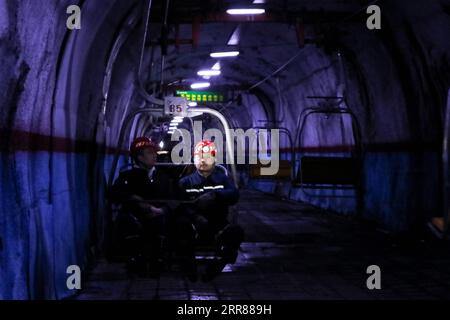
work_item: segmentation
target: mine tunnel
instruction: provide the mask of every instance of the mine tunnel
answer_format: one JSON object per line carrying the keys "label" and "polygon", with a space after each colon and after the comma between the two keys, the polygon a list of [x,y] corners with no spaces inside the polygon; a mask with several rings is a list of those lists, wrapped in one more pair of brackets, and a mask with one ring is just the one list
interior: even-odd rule
{"label": "mine tunnel", "polygon": [[[427,1],[239,0],[96,0],[0,1],[0,299],[397,299],[422,298],[441,299],[450,297],[450,253],[448,243],[450,96],[450,2],[446,0]],[[121,172],[132,165],[129,148],[135,138],[147,136],[158,146],[157,165],[170,173],[173,184],[189,170],[195,174],[193,147],[211,129],[216,129],[213,139],[224,163],[217,165],[239,194],[239,201],[228,208],[245,233],[235,261],[210,282],[189,281],[175,264],[164,267],[157,277],[129,276],[123,258],[112,250],[117,209],[110,191]],[[214,253],[196,252],[199,265],[215,258]],[[174,148],[183,148],[184,161],[173,160]],[[370,288],[373,270],[382,275]],[[179,132],[191,133],[193,138],[182,141]],[[241,143],[230,134],[247,133]],[[246,13],[229,9],[255,9]],[[78,271],[81,279],[70,278]]]}

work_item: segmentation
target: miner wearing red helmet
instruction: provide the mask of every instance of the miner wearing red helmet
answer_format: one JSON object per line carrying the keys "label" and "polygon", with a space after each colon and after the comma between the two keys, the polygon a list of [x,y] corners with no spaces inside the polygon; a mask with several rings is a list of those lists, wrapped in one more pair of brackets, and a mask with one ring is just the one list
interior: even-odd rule
{"label": "miner wearing red helmet", "polygon": [[136,165],[146,168],[153,168],[156,162],[158,147],[154,142],[147,137],[139,137],[134,139],[130,147],[130,155]]}
{"label": "miner wearing red helmet", "polygon": [[221,166],[216,166],[216,156],[218,151],[214,143],[209,140],[202,140],[195,145],[194,152],[194,161],[197,171],[181,179],[179,183],[180,188],[187,198],[194,201],[193,205],[184,207],[186,217],[190,217],[199,241],[207,243],[215,243],[217,250],[217,258],[210,261],[202,278],[205,281],[209,281],[221,273],[226,264],[235,262],[238,254],[238,250],[243,239],[244,233],[241,227],[235,224],[230,224],[227,219],[229,206],[236,204],[239,198],[239,192],[232,181],[228,176],[225,168]]}
{"label": "miner wearing red helmet", "polygon": [[194,153],[194,162],[199,173],[204,176],[211,174],[215,167],[215,158],[217,150],[215,145],[212,141],[208,140],[202,140],[195,146]]}
{"label": "miner wearing red helmet", "polygon": [[[155,167],[157,157],[158,145],[147,137],[137,137],[130,145],[130,156],[132,160],[132,169],[121,171],[112,188],[112,202],[120,205],[120,218],[118,228],[120,232],[118,237],[125,239],[140,239],[126,246],[131,256],[127,266],[129,272],[144,275],[149,264],[152,272],[158,272],[161,262],[163,241],[166,236],[166,222],[169,209],[160,200],[169,199],[168,192],[171,188],[169,178]],[[159,200],[153,203],[152,200]]]}

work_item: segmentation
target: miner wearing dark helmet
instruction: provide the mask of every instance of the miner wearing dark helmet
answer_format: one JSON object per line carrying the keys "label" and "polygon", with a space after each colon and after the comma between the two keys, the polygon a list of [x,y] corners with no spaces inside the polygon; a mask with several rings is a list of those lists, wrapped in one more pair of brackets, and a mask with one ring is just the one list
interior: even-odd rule
{"label": "miner wearing dark helmet", "polygon": [[[120,173],[112,188],[111,197],[112,202],[120,206],[120,213],[118,230],[117,234],[122,240],[126,240],[128,252],[130,256],[127,266],[129,272],[141,274],[157,273],[161,267],[163,254],[163,249],[166,237],[166,226],[169,209],[161,200],[169,198],[168,191],[170,187],[169,179],[155,167],[157,157],[158,145],[146,137],[140,137],[131,142],[130,153],[133,163],[133,167]],[[159,200],[154,202],[151,200]]]}

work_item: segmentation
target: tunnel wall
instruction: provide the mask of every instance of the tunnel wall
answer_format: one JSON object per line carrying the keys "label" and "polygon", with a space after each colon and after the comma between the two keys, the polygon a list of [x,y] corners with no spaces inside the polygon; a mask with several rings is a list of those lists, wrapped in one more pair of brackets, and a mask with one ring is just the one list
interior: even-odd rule
{"label": "tunnel wall", "polygon": [[[336,40],[331,47],[321,48],[306,46],[302,55],[283,72],[290,75],[281,83],[283,99],[281,105],[273,98],[275,108],[284,108],[287,116],[285,123],[294,135],[298,135],[298,114],[307,107],[315,106],[320,102],[305,98],[309,96],[334,96],[345,94],[346,100],[341,106],[350,108],[356,115],[361,126],[364,148],[362,186],[362,209],[359,214],[392,231],[402,231],[423,227],[426,220],[432,216],[441,216],[441,195],[440,166],[443,113],[445,109],[447,91],[450,86],[450,46],[446,30],[450,30],[449,5],[447,1],[405,3],[400,0],[382,4],[382,31],[369,31],[354,25],[342,28],[334,35]],[[350,191],[308,191],[316,196],[308,196],[298,188],[293,188],[289,182],[279,182],[267,179],[251,181],[251,186],[267,192],[275,192],[282,196],[306,202],[343,214],[358,214],[357,197],[351,197]],[[302,145],[307,148],[298,151],[297,157],[319,151],[323,155],[331,155],[330,146],[338,150],[352,144],[349,140],[336,141],[343,131],[350,133],[351,129],[348,123],[342,123],[336,127],[324,126],[323,121],[312,119],[311,124],[318,132],[309,136]],[[343,156],[345,152],[335,152],[334,156]],[[338,51],[342,58],[342,65],[337,58]],[[270,94],[277,96],[274,89]]]}
{"label": "tunnel wall", "polygon": [[[75,294],[66,285],[68,265],[79,265],[83,271],[101,243],[105,181],[113,150],[109,149],[105,142],[112,139],[107,133],[118,131],[119,122],[110,121],[109,128],[103,127],[105,117],[98,116],[101,110],[103,78],[110,48],[116,35],[110,31],[118,29],[124,16],[131,8],[134,2],[112,1],[103,3],[101,8],[93,1],[49,1],[45,3],[24,0],[19,2],[0,1],[0,100],[1,104],[0,123],[0,243],[0,299],[60,299]],[[66,8],[72,4],[79,4],[82,9],[82,30],[69,31],[66,27]],[[116,105],[136,107],[130,93],[131,81],[122,95],[115,95],[111,108]],[[112,85],[124,86],[121,81],[127,81],[132,70],[128,68],[124,74],[115,75]]]}
{"label": "tunnel wall", "polygon": [[[63,9],[56,6],[42,6],[34,1],[24,1],[19,4],[11,2],[3,3],[2,17],[7,16],[8,24],[4,30],[0,44],[1,64],[6,67],[0,75],[0,83],[7,86],[1,90],[2,112],[1,126],[2,132],[1,168],[2,177],[0,202],[1,218],[1,235],[4,246],[1,253],[2,273],[0,298],[32,298],[38,296],[55,297],[54,269],[55,265],[55,235],[54,224],[55,212],[67,212],[61,208],[55,209],[49,200],[53,195],[49,187],[52,179],[52,170],[49,165],[53,158],[50,154],[51,116],[52,97],[55,81],[55,69],[52,61],[58,60],[58,53],[65,30],[54,28],[53,23],[66,24],[63,19],[53,22],[48,21],[54,14],[54,10]],[[33,143],[38,151],[28,152]],[[68,256],[76,253],[72,250],[68,250]],[[34,277],[38,273],[42,274],[40,278]]]}

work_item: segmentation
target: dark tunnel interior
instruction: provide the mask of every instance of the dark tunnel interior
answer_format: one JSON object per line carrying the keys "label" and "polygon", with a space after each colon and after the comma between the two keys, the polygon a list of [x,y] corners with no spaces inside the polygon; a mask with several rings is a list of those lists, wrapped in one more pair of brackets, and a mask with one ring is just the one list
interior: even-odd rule
{"label": "dark tunnel interior", "polygon": [[[0,299],[154,299],[321,299],[369,299],[450,298],[450,253],[448,239],[450,187],[450,1],[354,0],[109,0],[0,0]],[[114,219],[109,189],[121,170],[130,166],[129,146],[136,137],[149,136],[162,148],[157,158],[168,168],[188,168],[168,158],[180,140],[173,140],[180,128],[195,135],[183,143],[198,143],[195,133],[207,135],[207,129],[217,129],[212,136],[223,159],[237,157],[239,144],[230,140],[226,132],[255,132],[259,140],[244,142],[243,162],[224,161],[227,177],[239,188],[240,200],[232,209],[245,234],[236,263],[226,267],[212,283],[190,283],[176,270],[165,270],[158,279],[128,279],[122,263],[108,256]],[[379,266],[382,273],[382,290],[369,290],[366,286],[369,265]],[[68,287],[68,267],[76,265],[82,272],[82,289]],[[187,102],[174,130],[175,110],[166,107],[171,96]],[[232,15],[227,9],[248,7],[266,10],[261,14]],[[233,57],[218,57],[210,53],[236,51]],[[262,174],[277,158],[275,172]],[[370,6],[380,9],[379,14],[367,11]],[[212,75],[198,75],[201,70],[209,71]],[[202,128],[195,129],[195,121],[201,122]],[[182,151],[190,160],[191,151]]]}

